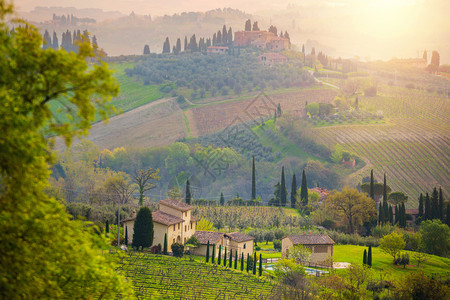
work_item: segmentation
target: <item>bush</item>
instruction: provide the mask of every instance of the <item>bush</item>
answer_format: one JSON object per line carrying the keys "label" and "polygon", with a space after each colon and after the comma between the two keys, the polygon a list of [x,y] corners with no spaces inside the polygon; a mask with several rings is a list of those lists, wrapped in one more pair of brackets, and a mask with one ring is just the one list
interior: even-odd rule
{"label": "bush", "polygon": [[161,244],[157,244],[159,245],[155,245],[150,248],[150,252],[153,254],[161,254]]}
{"label": "bush", "polygon": [[173,243],[171,247],[173,254],[174,257],[183,257],[184,251],[184,246],[182,244],[178,243]]}
{"label": "bush", "polygon": [[274,249],[278,251],[281,251],[282,245],[282,244],[280,240],[276,239],[277,240],[273,240]]}

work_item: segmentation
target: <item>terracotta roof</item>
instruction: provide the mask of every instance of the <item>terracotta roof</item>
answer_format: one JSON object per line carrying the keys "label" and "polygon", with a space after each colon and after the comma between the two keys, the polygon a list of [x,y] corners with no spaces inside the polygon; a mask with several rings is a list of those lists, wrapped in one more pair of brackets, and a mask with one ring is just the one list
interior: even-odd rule
{"label": "terracotta roof", "polygon": [[335,242],[327,235],[290,235],[285,237],[286,238],[290,238],[294,245],[298,244],[307,245],[318,245],[323,244],[327,245],[331,244],[335,244]]}
{"label": "terracotta roof", "polygon": [[231,232],[233,233],[229,233],[225,235],[228,236],[232,239],[231,240],[238,242],[243,242],[251,240],[254,240],[255,238],[251,236],[247,235],[243,233],[237,232]]}
{"label": "terracotta roof", "polygon": [[180,218],[161,211],[157,211],[152,213],[152,217],[154,222],[160,223],[168,226],[179,223],[184,222],[184,220]]}
{"label": "terracotta roof", "polygon": [[[179,223],[184,222],[184,220],[175,216],[159,211],[157,211],[152,213],[152,218],[154,222],[160,223],[166,225],[171,225]],[[120,221],[123,223],[131,221],[135,221],[136,217],[131,217]]]}
{"label": "terracotta roof", "polygon": [[200,243],[201,244],[207,244],[209,240],[210,245],[211,244],[217,244],[219,241],[224,235],[225,234],[221,232],[201,231],[196,231],[194,234],[194,235],[198,240]]}
{"label": "terracotta roof", "polygon": [[193,209],[193,207],[183,202],[179,201],[175,199],[169,199],[171,198],[159,201],[159,203],[173,208],[185,212],[183,211],[187,211]]}
{"label": "terracotta roof", "polygon": [[191,216],[191,218],[190,222],[195,222],[199,220],[197,217]]}

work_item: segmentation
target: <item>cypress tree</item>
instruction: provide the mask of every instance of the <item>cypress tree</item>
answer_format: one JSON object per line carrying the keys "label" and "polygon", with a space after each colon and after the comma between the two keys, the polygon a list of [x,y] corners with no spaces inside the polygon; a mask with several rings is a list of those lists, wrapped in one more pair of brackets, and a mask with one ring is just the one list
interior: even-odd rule
{"label": "cypress tree", "polygon": [[260,253],[259,268],[259,276],[262,276],[262,254]]}
{"label": "cypress tree", "polygon": [[384,223],[388,223],[389,221],[389,216],[390,216],[388,203],[387,201],[383,201],[383,207]]}
{"label": "cypress tree", "polygon": [[366,249],[364,249],[363,258],[363,265],[366,265],[367,263],[367,253]]}
{"label": "cypress tree", "polygon": [[291,206],[292,208],[296,208],[296,203],[297,187],[296,178],[296,174],[294,173],[293,175],[291,189]]}
{"label": "cypress tree", "polygon": [[257,199],[256,198],[256,186],[255,169],[255,160],[253,155],[252,160],[252,179],[251,196],[251,200]]}
{"label": "cypress tree", "polygon": [[395,207],[395,220],[394,225],[397,224],[399,224],[399,218],[400,218],[398,206],[397,204]]}
{"label": "cypress tree", "polygon": [[447,202],[447,206],[446,219],[446,223],[449,227],[450,225],[450,201],[448,204]]}
{"label": "cypress tree", "polygon": [[428,193],[426,193],[425,200],[425,213],[424,211],[425,220],[427,220],[431,219],[431,206],[430,199]]}
{"label": "cypress tree", "polygon": [[245,270],[244,269],[244,254],[242,251],[241,256],[241,271]]}
{"label": "cypress tree", "polygon": [[163,253],[165,255],[167,255],[168,251],[167,250],[168,246],[167,241],[167,234],[165,234],[164,238]]}
{"label": "cypress tree", "polygon": [[225,267],[227,264],[227,249],[225,246],[224,259],[223,257],[224,265]]}
{"label": "cypress tree", "polygon": [[372,248],[373,247],[369,246],[368,255],[368,260],[367,258],[368,262],[368,264],[371,268],[372,264]]}
{"label": "cypress tree", "polygon": [[393,214],[392,207],[390,204],[388,208],[389,210],[389,223],[392,224],[393,224]]}
{"label": "cypress tree", "polygon": [[[383,189],[383,201],[387,201],[387,187],[386,178],[386,174],[384,173]],[[372,175],[373,177],[373,174]]]}
{"label": "cypress tree", "polygon": [[280,199],[281,205],[282,207],[286,206],[286,196],[287,198],[286,191],[286,184],[285,179],[284,166],[282,166],[281,181]]}
{"label": "cypress tree", "polygon": [[167,36],[166,39],[163,45],[163,49],[162,53],[170,53],[170,44],[169,39]]}
{"label": "cypress tree", "polygon": [[424,209],[423,196],[421,192],[419,199],[418,215],[418,217],[423,217],[424,213]]}
{"label": "cypress tree", "polygon": [[141,207],[136,217],[134,224],[133,233],[132,246],[138,249],[141,247],[141,249],[146,247],[150,247],[153,243],[154,233],[152,215],[151,210],[147,207]]}
{"label": "cypress tree", "polygon": [[105,229],[105,236],[107,236],[109,232],[109,220],[106,220]]}
{"label": "cypress tree", "polygon": [[307,205],[308,203],[308,195],[307,180],[305,170],[303,169],[302,175],[301,192],[300,197],[301,195],[301,200],[303,205]]}
{"label": "cypress tree", "polygon": [[55,31],[53,33],[53,38],[52,47],[53,49],[58,50],[59,48],[59,44],[57,35]]}
{"label": "cypress tree", "polygon": [[237,269],[238,256],[238,252],[236,249],[235,256],[234,269]]}
{"label": "cypress tree", "polygon": [[277,117],[277,113],[275,109],[274,116],[274,122],[275,124]]}
{"label": "cypress tree", "polygon": [[253,275],[256,275],[256,252],[254,252],[253,268]]}
{"label": "cypress tree", "polygon": [[206,263],[210,262],[209,261],[209,248],[210,244],[209,243],[209,239],[207,243],[206,258]]}
{"label": "cypress tree", "polygon": [[190,205],[191,201],[191,196],[190,183],[188,179],[186,182],[186,191],[185,200],[186,204]]}
{"label": "cypress tree", "polygon": [[384,221],[384,211],[383,204],[381,201],[378,206],[378,210],[379,214],[378,216],[379,218],[378,217],[379,224],[382,224]]}
{"label": "cypress tree", "polygon": [[223,194],[223,192],[221,192],[220,201],[220,205],[224,206],[223,205],[225,204],[225,200]]}
{"label": "cypress tree", "polygon": [[401,218],[402,222],[401,227],[406,228],[406,214],[405,205],[403,202],[401,205]]}
{"label": "cypress tree", "polygon": [[128,246],[128,231],[126,226],[125,229],[125,245]]}
{"label": "cypress tree", "polygon": [[438,208],[438,212],[439,218],[443,223],[444,221],[444,201],[443,196],[442,189],[440,186],[439,191],[439,197],[438,204],[439,202]]}
{"label": "cypress tree", "polygon": [[144,46],[143,55],[149,55],[150,54],[150,50],[149,45],[145,44],[147,45]]}
{"label": "cypress tree", "polygon": [[214,265],[215,261],[215,244],[213,244],[212,254],[211,259],[211,261]]}
{"label": "cypress tree", "polygon": [[187,36],[185,36],[184,43],[184,51],[186,51],[188,47]]}
{"label": "cypress tree", "polygon": [[247,261],[246,270],[248,274],[249,271],[249,255],[247,252]]}
{"label": "cypress tree", "polygon": [[436,188],[434,188],[432,193],[431,200],[431,219],[438,219],[439,217],[439,212],[438,193]]}
{"label": "cypress tree", "polygon": [[177,53],[180,53],[181,51],[181,42],[180,38],[178,38],[176,43],[176,47]]}
{"label": "cypress tree", "polygon": [[218,254],[218,258],[217,263],[219,266],[221,263],[221,255],[222,249],[220,244],[219,247],[218,252],[219,250]]}
{"label": "cypress tree", "polygon": [[230,249],[229,264],[229,268],[232,268],[232,257],[233,259],[232,253],[233,255],[232,251],[233,253],[232,249]]}
{"label": "cypress tree", "polygon": [[371,170],[370,181],[370,194],[369,196],[373,199],[375,200],[374,191],[374,182],[373,173],[373,169]]}

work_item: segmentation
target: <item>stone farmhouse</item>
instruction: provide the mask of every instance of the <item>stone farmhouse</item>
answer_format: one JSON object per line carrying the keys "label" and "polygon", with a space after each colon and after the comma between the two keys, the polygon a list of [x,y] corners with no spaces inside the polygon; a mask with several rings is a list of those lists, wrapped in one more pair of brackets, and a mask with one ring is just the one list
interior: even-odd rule
{"label": "stone farmhouse", "polygon": [[[237,250],[239,258],[243,252],[245,258],[248,254],[253,256],[254,248],[254,240],[255,238],[245,234],[237,232],[228,233],[205,231],[196,231],[194,235],[200,242],[201,246],[194,250],[194,254],[199,255],[206,256],[208,241],[210,246],[210,255],[212,255],[212,249],[215,245],[215,256],[217,257],[219,252],[219,248],[221,245],[222,257],[227,254],[227,258],[231,249],[233,252],[233,258]],[[227,248],[227,252],[225,254],[225,247]]]}
{"label": "stone farmhouse", "polygon": [[[325,264],[327,265],[332,264],[333,250],[333,245],[336,243],[327,235],[290,235],[282,238],[282,257],[285,258],[288,254],[291,248],[297,245],[302,245],[311,248],[311,255],[310,262],[317,264]],[[331,263],[329,260],[331,257]]]}
{"label": "stone farmhouse", "polygon": [[253,46],[258,48],[263,49],[274,51],[281,51],[290,48],[290,40],[287,38],[278,37],[278,36],[271,32],[265,31],[236,31],[234,41],[234,46],[237,47]]}
{"label": "stone farmhouse", "polygon": [[[184,243],[196,232],[196,223],[197,219],[190,214],[193,207],[183,202],[172,199],[166,199],[159,201],[160,209],[152,213],[152,215],[154,226],[154,238],[153,245],[157,245],[159,244],[164,245],[164,237],[167,233],[167,241],[168,249],[171,249],[171,245],[175,243]],[[134,210],[132,217],[122,220],[124,231],[126,227],[128,234],[128,244],[131,245],[133,236],[134,222],[136,218],[136,213]]]}

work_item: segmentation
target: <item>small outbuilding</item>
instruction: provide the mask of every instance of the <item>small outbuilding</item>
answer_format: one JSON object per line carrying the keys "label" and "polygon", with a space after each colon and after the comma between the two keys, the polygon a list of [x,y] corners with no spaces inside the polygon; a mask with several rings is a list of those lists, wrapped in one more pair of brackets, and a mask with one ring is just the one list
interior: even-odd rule
{"label": "small outbuilding", "polygon": [[241,257],[242,252],[246,258],[247,254],[252,255],[253,255],[254,249],[254,242],[255,238],[246,234],[238,232],[233,232],[231,233],[227,233],[225,236],[229,238],[229,249],[233,250],[233,253],[238,250],[238,257]]}
{"label": "small outbuilding", "polygon": [[282,257],[285,258],[289,252],[289,249],[297,245],[302,245],[311,248],[311,255],[310,262],[317,264],[332,264],[333,256],[333,246],[335,243],[328,235],[324,234],[325,235],[290,235],[282,238]]}
{"label": "small outbuilding", "polygon": [[194,255],[206,256],[208,241],[209,243],[209,255],[212,256],[213,247],[216,247],[215,251],[215,255],[217,258],[219,250],[219,246],[223,247],[222,248],[222,256],[224,253],[224,248],[227,244],[227,239],[224,233],[220,232],[204,231],[195,231],[194,235],[200,243],[200,247],[196,248],[194,251]]}

